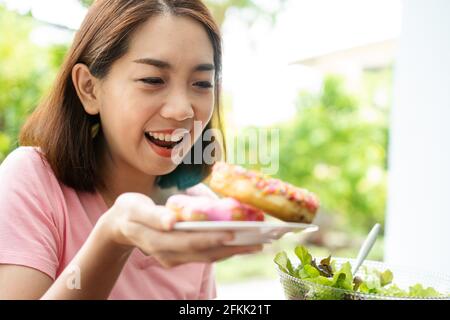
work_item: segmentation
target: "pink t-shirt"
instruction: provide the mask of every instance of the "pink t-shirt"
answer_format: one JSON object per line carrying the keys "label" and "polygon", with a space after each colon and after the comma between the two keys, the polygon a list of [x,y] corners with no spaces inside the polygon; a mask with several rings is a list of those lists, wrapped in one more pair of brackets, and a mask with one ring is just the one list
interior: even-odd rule
{"label": "pink t-shirt", "polygon": [[[53,279],[57,278],[79,250],[87,238],[99,216],[108,209],[100,193],[91,194],[84,192],[79,192],[59,182],[47,162],[41,159],[35,147],[19,147],[8,156],[0,166],[0,264],[12,264],[30,267],[45,273]],[[217,293],[211,264],[191,263],[168,269],[163,268],[154,258],[146,256],[137,249],[135,249],[123,269],[108,299],[213,299]]]}

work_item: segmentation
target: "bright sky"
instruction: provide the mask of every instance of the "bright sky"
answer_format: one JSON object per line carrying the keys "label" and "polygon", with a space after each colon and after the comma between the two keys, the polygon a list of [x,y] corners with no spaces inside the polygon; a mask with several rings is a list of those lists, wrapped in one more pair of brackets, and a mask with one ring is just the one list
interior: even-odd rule
{"label": "bright sky", "polygon": [[289,63],[308,57],[358,45],[399,36],[401,28],[401,0],[291,0],[286,10],[278,16],[277,24],[272,28],[259,24],[248,30],[237,16],[228,17],[224,30],[224,44],[225,48],[224,67],[224,79],[226,91],[232,93],[235,121],[238,126],[247,124],[264,125],[288,119],[295,113],[294,102],[300,88],[316,89],[320,82],[318,75],[298,65],[289,65]]}
{"label": "bright sky", "polygon": [[[272,27],[262,20],[249,27],[241,18],[239,12],[230,14],[224,27],[224,91],[232,97],[234,122],[237,126],[254,125],[267,125],[290,118],[294,111],[294,101],[299,88],[316,88],[321,81],[314,73],[299,66],[289,66],[290,62],[312,56],[375,41],[383,40],[399,36],[401,28],[401,0],[290,0],[285,11],[278,16],[277,23]],[[39,19],[67,26],[75,29],[80,25],[86,10],[80,6],[76,0],[0,0],[7,3],[8,7],[25,12],[31,8],[34,16]],[[68,39],[64,34],[54,32],[50,34],[48,29],[42,29],[33,36],[41,42],[46,38],[59,39]],[[266,6],[269,0],[259,0]]]}

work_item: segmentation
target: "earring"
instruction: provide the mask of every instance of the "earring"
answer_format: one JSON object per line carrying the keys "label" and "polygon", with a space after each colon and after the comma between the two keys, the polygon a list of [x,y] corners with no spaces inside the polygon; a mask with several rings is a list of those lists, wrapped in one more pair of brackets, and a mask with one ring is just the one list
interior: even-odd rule
{"label": "earring", "polygon": [[100,127],[100,123],[98,123],[94,125],[91,128],[91,138],[94,139],[98,134]]}

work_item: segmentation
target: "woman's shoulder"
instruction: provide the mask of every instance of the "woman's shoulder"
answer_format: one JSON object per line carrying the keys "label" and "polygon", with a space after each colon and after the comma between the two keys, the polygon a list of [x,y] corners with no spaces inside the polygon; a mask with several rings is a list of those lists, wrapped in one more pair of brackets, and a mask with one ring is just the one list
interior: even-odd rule
{"label": "woman's shoulder", "polygon": [[[21,146],[10,153],[0,166],[0,204],[0,208],[3,207],[13,208],[16,212],[22,212],[22,215],[39,212],[45,215],[58,212],[64,200],[61,187],[50,165],[39,148],[35,147]],[[52,220],[58,220],[58,217],[52,216]]]}
{"label": "woman's shoulder", "polygon": [[46,181],[53,176],[54,176],[50,166],[39,148],[30,146],[20,146],[11,152],[0,165],[0,174],[1,180],[7,179],[8,180],[25,180],[31,182],[37,178],[42,182]]}
{"label": "woman's shoulder", "polygon": [[39,147],[29,146],[19,146],[11,152],[9,153],[4,162],[8,161],[10,159],[21,160],[25,160],[26,162],[26,159],[31,160],[35,160],[40,157],[41,153],[41,149]]}
{"label": "woman's shoulder", "polygon": [[40,147],[26,146],[20,146],[14,150],[10,153],[8,155],[1,164],[2,167],[19,167],[28,166],[43,167],[47,167],[48,163],[46,162],[45,157],[41,151]]}

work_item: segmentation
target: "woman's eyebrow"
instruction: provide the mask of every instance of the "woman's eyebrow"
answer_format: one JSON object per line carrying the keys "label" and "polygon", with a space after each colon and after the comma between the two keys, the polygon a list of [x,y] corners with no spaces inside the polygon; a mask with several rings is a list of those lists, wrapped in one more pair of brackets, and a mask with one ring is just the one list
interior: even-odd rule
{"label": "woman's eyebrow", "polygon": [[215,66],[212,64],[206,63],[208,64],[201,64],[195,67],[194,70],[195,71],[213,71],[215,70]]}
{"label": "woman's eyebrow", "polygon": [[142,58],[140,59],[134,60],[133,62],[141,64],[144,64],[153,66],[164,69],[170,69],[171,67],[171,65],[167,62],[155,59],[149,58]]}
{"label": "woman's eyebrow", "polygon": [[[163,69],[171,69],[172,67],[170,63],[165,61],[160,60],[151,58],[142,58],[140,59],[134,60],[133,62],[141,64],[151,65],[152,66]],[[206,63],[202,64],[199,64],[192,70],[197,71],[212,71],[216,70],[214,64]]]}

